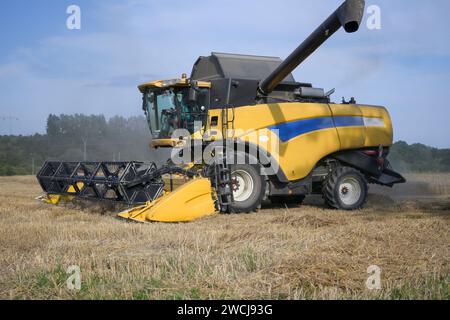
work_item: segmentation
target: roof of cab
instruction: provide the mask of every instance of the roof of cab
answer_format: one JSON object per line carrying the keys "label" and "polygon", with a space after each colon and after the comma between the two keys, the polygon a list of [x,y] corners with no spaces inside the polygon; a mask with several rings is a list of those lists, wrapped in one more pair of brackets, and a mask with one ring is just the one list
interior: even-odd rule
{"label": "roof of cab", "polygon": [[[143,94],[148,87],[158,88],[179,87],[186,87],[190,86],[191,82],[190,80],[185,77],[184,76],[180,79],[158,80],[145,83],[138,86],[139,89]],[[206,88],[210,88],[211,86],[211,82],[197,81],[197,86],[199,87]]]}

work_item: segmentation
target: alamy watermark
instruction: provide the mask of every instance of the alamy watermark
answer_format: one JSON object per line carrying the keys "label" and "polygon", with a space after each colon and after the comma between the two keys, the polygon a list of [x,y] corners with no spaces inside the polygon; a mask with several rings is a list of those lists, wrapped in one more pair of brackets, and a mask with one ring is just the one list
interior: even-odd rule
{"label": "alamy watermark", "polygon": [[368,267],[367,272],[367,273],[371,275],[367,278],[366,285],[367,289],[372,290],[380,290],[382,289],[381,280],[381,275],[382,271],[380,267],[376,265],[372,265]]}
{"label": "alamy watermark", "polygon": [[80,267],[76,265],[72,265],[71,267],[70,265],[66,272],[69,276],[66,282],[67,288],[70,290],[77,290],[77,291],[81,290],[81,269]]}
{"label": "alamy watermark", "polygon": [[[222,134],[223,132],[203,133],[202,139],[193,139],[190,132],[184,129],[175,129],[171,135],[172,140],[181,142],[182,146],[173,149],[171,153],[171,161],[176,165],[181,165],[190,163],[211,165],[218,164],[225,164],[229,165],[240,164],[261,165],[261,174],[268,175],[273,175],[277,173],[279,168],[279,157],[280,147],[279,130],[263,128],[265,129],[246,130],[236,129],[227,130]],[[205,146],[203,140],[210,140],[209,144]]]}
{"label": "alamy watermark", "polygon": [[381,17],[381,8],[377,5],[372,5],[368,6],[366,11],[368,15],[366,22],[366,27],[370,30],[381,30],[382,26]]}
{"label": "alamy watermark", "polygon": [[68,30],[80,30],[81,28],[81,8],[77,5],[71,5],[67,7],[66,12],[69,16],[66,21],[66,26]]}

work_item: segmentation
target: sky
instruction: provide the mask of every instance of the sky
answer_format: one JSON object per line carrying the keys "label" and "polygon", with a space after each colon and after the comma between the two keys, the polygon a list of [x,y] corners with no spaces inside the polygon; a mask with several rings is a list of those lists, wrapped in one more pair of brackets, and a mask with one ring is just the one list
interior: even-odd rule
{"label": "sky", "polygon": [[[211,51],[286,57],[340,4],[341,0],[197,0],[193,1],[125,0],[11,0],[2,2],[0,12],[0,134],[23,134],[45,133],[45,121],[49,114],[72,114],[76,113],[133,116],[142,115],[141,99],[136,85],[152,80],[180,77],[183,72],[189,74],[198,56],[209,55]],[[381,9],[381,30],[371,30],[366,26],[367,12],[359,33],[347,35],[342,29],[294,71],[296,81],[310,82],[317,87],[337,90],[332,99],[339,103],[343,97],[355,97],[358,103],[387,106],[394,122],[395,140],[403,140],[409,143],[422,143],[441,148],[450,148],[450,38],[447,33],[450,28],[450,1],[367,0],[365,6],[376,5]],[[70,30],[66,28],[67,6],[75,4],[81,8],[81,30]]]}

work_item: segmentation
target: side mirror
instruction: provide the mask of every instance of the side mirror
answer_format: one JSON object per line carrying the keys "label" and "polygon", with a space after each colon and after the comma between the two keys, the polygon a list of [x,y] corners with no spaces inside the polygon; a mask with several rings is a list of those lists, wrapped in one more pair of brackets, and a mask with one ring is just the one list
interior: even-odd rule
{"label": "side mirror", "polygon": [[198,98],[198,93],[199,89],[197,84],[196,82],[192,82],[189,91],[189,102],[197,102]]}

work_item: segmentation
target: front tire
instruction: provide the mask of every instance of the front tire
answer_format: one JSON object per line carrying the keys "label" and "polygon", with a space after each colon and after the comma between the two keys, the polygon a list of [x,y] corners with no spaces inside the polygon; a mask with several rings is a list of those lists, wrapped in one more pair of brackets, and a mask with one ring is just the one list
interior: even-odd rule
{"label": "front tire", "polygon": [[368,191],[368,186],[365,177],[358,171],[349,167],[336,167],[324,184],[323,193],[325,201],[331,208],[346,210],[354,210],[361,209],[367,201]]}
{"label": "front tire", "polygon": [[264,176],[261,176],[259,165],[240,164],[231,166],[231,172],[232,184],[234,203],[230,205],[231,212],[238,213],[247,213],[259,210],[265,194],[266,182]]}

